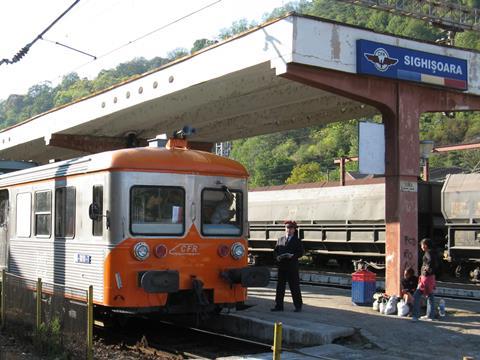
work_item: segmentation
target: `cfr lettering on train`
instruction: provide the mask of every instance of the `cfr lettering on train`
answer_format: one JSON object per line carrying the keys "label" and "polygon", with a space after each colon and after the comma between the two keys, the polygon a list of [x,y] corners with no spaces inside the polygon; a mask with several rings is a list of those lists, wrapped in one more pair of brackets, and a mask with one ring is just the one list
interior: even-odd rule
{"label": "cfr lettering on train", "polygon": [[186,255],[199,255],[199,246],[195,244],[179,244],[172,249],[171,249],[169,253],[173,255],[181,255],[179,256]]}

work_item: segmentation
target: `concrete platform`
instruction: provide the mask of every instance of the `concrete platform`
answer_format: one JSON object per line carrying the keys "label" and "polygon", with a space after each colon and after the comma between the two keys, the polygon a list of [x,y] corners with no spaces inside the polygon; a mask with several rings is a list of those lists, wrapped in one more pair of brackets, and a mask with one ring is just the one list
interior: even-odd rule
{"label": "concrete platform", "polygon": [[267,310],[255,306],[247,310],[235,313],[222,315],[221,321],[215,321],[210,324],[209,328],[219,331],[230,333],[240,337],[251,338],[253,333],[254,338],[262,342],[269,343],[273,343],[273,331],[275,322],[282,322],[282,335],[283,343],[291,347],[300,346],[308,346],[333,343],[334,339],[352,336],[355,332],[355,328],[348,326],[337,326],[324,323],[316,318],[309,318],[293,312],[285,312],[281,315],[276,315],[272,314]]}
{"label": "concrete platform", "polygon": [[[241,335],[268,343],[273,343],[273,327],[275,322],[283,322],[283,350],[282,359],[309,359],[313,358],[346,359],[460,359],[464,356],[472,356],[476,359],[480,359],[480,300],[459,300],[447,299],[447,316],[438,321],[413,323],[409,318],[403,318],[392,315],[386,316],[374,311],[370,307],[354,306],[351,302],[351,290],[314,286],[302,286],[304,308],[301,313],[294,313],[289,292],[287,290],[285,312],[270,312],[275,294],[274,282],[267,288],[250,289],[248,304],[253,306],[245,310],[221,315],[219,319],[209,322],[209,327],[229,333]],[[243,358],[256,359],[272,359],[272,353],[251,355]]]}

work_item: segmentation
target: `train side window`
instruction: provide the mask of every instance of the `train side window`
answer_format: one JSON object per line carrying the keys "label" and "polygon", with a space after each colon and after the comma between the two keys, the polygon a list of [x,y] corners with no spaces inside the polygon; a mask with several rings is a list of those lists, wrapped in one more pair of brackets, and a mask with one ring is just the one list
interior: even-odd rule
{"label": "train side window", "polygon": [[64,187],[55,189],[55,236],[63,238],[74,238],[75,218],[76,194],[75,187]]}
{"label": "train side window", "polygon": [[0,190],[0,227],[5,227],[8,221],[8,207],[9,209],[8,201],[9,197],[8,190]]}
{"label": "train side window", "polygon": [[216,236],[240,236],[242,233],[242,214],[243,210],[242,203],[242,195],[241,191],[231,190],[225,187],[221,189],[204,189],[202,192],[202,205],[201,210],[202,226],[201,230],[203,235]]}
{"label": "train side window", "polygon": [[16,233],[18,237],[30,237],[31,233],[31,193],[18,193],[16,199]]}
{"label": "train side window", "polygon": [[[93,201],[92,203],[97,205],[98,207],[99,214],[103,214],[103,186],[99,185],[95,185],[94,187],[93,185]],[[98,217],[92,220],[92,234],[95,236],[102,236],[103,234],[103,216],[98,216]]]}
{"label": "train side window", "polygon": [[185,192],[183,188],[178,187],[156,186],[135,186],[131,188],[130,199],[130,229],[132,234],[139,235],[180,235],[184,233],[185,224],[184,220],[185,196]]}
{"label": "train side window", "polygon": [[50,190],[44,191],[35,192],[34,197],[34,232],[35,236],[45,236],[49,237],[51,234],[51,209],[52,211],[51,191]]}

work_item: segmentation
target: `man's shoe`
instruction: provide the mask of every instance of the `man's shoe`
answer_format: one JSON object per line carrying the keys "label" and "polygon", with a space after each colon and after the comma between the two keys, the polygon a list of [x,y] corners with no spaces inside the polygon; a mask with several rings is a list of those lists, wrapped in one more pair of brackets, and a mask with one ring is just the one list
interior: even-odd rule
{"label": "man's shoe", "polygon": [[422,316],[421,315],[420,320],[425,321],[433,321],[433,319],[425,315],[426,316]]}
{"label": "man's shoe", "polygon": [[302,310],[302,308],[296,308],[295,307],[294,312],[301,312]]}
{"label": "man's shoe", "polygon": [[412,317],[411,320],[413,322],[417,322],[418,320],[418,318],[416,317]]}
{"label": "man's shoe", "polygon": [[270,311],[274,312],[283,311],[283,308],[277,307],[273,307],[275,308],[271,308]]}

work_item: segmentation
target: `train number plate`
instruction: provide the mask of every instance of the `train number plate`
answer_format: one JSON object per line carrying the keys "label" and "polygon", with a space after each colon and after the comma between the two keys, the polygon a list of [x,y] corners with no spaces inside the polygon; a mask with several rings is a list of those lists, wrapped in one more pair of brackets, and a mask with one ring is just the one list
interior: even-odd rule
{"label": "train number plate", "polygon": [[91,264],[91,256],[86,254],[75,253],[74,256],[74,262],[76,263]]}

